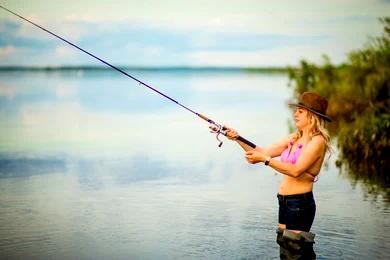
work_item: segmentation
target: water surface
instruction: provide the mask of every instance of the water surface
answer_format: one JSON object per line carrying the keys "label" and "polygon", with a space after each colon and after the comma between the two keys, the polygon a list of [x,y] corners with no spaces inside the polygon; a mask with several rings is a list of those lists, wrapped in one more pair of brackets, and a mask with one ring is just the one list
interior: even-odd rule
{"label": "water surface", "polygon": [[[271,169],[260,165],[246,164],[240,147],[227,141],[218,149],[215,137],[209,134],[206,124],[192,114],[113,71],[77,71],[62,72],[0,72],[0,253],[10,259],[265,259],[278,259],[278,247],[276,243],[277,208],[276,191],[282,177]],[[287,86],[287,75],[254,73],[235,71],[211,71],[172,70],[163,72],[153,71],[131,71],[138,77],[161,90],[183,104],[220,122],[235,127],[243,136],[259,145],[268,145],[287,134],[291,113],[285,105],[292,92]],[[380,196],[370,196],[362,185],[353,183],[333,165],[337,155],[336,150],[321,174],[314,191],[317,203],[317,214],[312,229],[316,236],[315,250],[319,259],[386,259],[389,254],[390,228],[388,201]]]}

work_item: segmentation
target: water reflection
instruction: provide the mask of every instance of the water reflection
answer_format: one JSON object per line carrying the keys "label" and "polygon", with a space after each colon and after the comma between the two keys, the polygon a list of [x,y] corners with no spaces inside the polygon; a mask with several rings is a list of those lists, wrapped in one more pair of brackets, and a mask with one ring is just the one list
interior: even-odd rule
{"label": "water reflection", "polygon": [[[251,259],[279,259],[278,245],[274,242],[277,217],[276,190],[281,177],[268,168],[247,164],[239,147],[227,141],[220,150],[213,136],[209,135],[207,125],[169,103],[112,73],[84,72],[76,76],[70,73],[28,73],[0,75],[0,88],[7,86],[6,91],[0,91],[0,149],[2,153],[0,164],[0,250],[3,256],[14,258],[45,259],[49,258],[70,259],[170,259],[174,258]],[[137,75],[200,112],[236,128],[249,140],[264,146],[287,134],[286,122],[290,115],[288,108],[283,105],[290,96],[286,75],[274,75],[235,73],[166,73],[153,73],[138,70]],[[390,253],[385,243],[390,241],[389,211],[380,197],[375,201],[364,199],[364,186],[358,183],[353,186],[334,166],[334,155],[314,187],[318,212],[312,231],[317,234],[314,248],[319,259],[361,258],[366,259],[385,259]]]}
{"label": "water reflection", "polygon": [[6,156],[0,156],[0,178],[6,178],[27,177],[35,175],[47,174],[51,174],[54,172],[66,172],[66,164],[64,160],[56,158],[43,158],[39,159],[33,158],[22,158]]}
{"label": "water reflection", "polygon": [[339,160],[335,163],[338,167],[341,174],[346,175],[349,179],[353,187],[355,187],[358,185],[362,185],[364,192],[364,196],[366,200],[383,202],[386,207],[390,207],[390,183],[388,175],[378,174],[374,172],[368,173],[364,170],[359,169],[360,162],[358,163],[344,159],[339,157]]}

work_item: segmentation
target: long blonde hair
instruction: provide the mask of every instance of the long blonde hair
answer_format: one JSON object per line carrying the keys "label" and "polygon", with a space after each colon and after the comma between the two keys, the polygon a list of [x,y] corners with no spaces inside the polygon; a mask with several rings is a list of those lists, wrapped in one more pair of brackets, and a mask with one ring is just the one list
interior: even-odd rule
{"label": "long blonde hair", "polygon": [[[326,124],[325,120],[321,117],[314,113],[309,110],[307,110],[307,114],[310,124],[308,134],[309,132],[309,138],[311,138],[317,135],[321,135],[324,138],[325,142],[325,152],[331,154],[332,150],[331,147],[330,136],[325,124]],[[295,142],[296,141],[301,138],[303,134],[301,130],[298,129],[294,137]]]}

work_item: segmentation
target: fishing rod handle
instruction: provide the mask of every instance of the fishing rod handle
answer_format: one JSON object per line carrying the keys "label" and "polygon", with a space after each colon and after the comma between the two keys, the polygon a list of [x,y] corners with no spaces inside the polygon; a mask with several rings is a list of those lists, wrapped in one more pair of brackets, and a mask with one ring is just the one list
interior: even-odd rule
{"label": "fishing rod handle", "polygon": [[[242,141],[240,142],[244,143],[254,149],[256,148],[256,145],[248,140],[242,137],[243,136],[239,136],[234,140],[238,141]],[[224,126],[222,127],[223,133],[226,137],[226,132],[224,132],[228,129]]]}
{"label": "fishing rod handle", "polygon": [[[245,138],[239,135],[239,136],[234,140],[239,141],[247,145],[248,145],[254,149],[256,148],[256,145],[250,141],[245,139]],[[227,136],[226,135],[226,131],[228,129],[224,126],[222,126],[223,135]]]}
{"label": "fishing rod handle", "polygon": [[253,143],[249,141],[241,136],[238,136],[236,140],[239,141],[240,141],[246,144],[252,148],[255,149],[256,147],[257,146]]}

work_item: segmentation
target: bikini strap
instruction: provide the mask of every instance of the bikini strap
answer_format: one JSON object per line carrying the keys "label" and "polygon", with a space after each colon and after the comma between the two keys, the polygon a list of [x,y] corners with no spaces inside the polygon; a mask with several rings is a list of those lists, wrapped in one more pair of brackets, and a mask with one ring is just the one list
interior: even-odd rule
{"label": "bikini strap", "polygon": [[317,182],[319,177],[318,176],[318,175],[319,174],[315,175],[309,172],[307,172],[305,173],[310,175],[310,176],[314,177],[314,178],[313,182]]}
{"label": "bikini strap", "polygon": [[[289,146],[293,146],[295,142],[294,142],[292,138],[289,142]],[[299,144],[297,148],[300,149],[302,149],[303,145],[304,144]]]}

